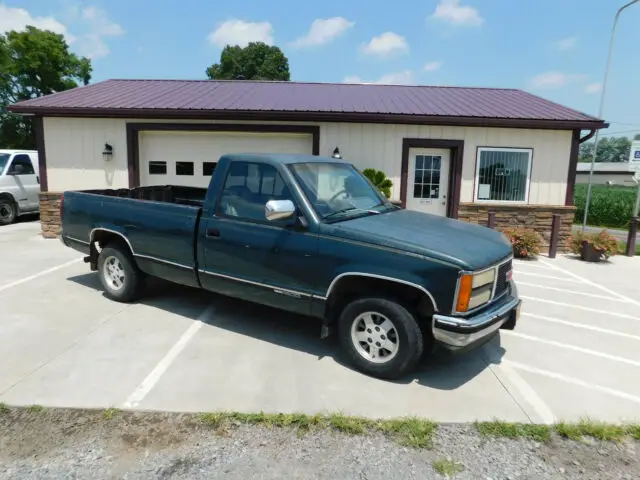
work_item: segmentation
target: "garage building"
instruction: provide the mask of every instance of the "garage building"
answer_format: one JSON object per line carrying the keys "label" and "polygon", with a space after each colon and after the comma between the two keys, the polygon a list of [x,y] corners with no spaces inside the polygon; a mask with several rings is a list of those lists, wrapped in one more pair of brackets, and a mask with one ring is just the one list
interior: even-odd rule
{"label": "garage building", "polygon": [[304,153],[329,156],[336,152],[360,169],[373,168],[384,171],[393,182],[392,199],[403,203],[403,207],[486,225],[489,212],[495,212],[496,226],[525,225],[536,228],[548,240],[553,213],[561,214],[561,246],[569,234],[575,210],[572,204],[579,144],[592,136],[597,129],[608,126],[604,121],[519,90],[482,88],[240,81],[110,80],[11,105],[12,112],[33,116],[37,134],[41,181],[41,216],[44,237],[53,237],[60,231],[57,204],[61,192],[72,189],[121,188],[165,184],[207,186],[220,154],[260,152]]}

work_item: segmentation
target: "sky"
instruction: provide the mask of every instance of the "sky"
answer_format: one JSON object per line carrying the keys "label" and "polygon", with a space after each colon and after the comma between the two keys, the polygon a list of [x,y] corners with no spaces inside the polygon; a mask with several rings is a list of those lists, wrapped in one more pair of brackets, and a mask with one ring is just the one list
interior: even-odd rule
{"label": "sky", "polygon": [[[64,34],[73,52],[92,58],[93,82],[114,78],[205,79],[205,69],[217,61],[225,43],[245,45],[250,41],[263,41],[280,47],[289,59],[292,80],[318,82],[371,82],[394,84],[437,85],[519,88],[594,116],[598,113],[604,70],[615,11],[628,0],[325,0],[318,2],[299,0],[182,0],[0,0],[0,32],[23,29],[27,23]],[[640,22],[640,2],[626,10],[619,20],[603,115],[611,125],[605,135],[640,133],[640,35],[635,33]]]}

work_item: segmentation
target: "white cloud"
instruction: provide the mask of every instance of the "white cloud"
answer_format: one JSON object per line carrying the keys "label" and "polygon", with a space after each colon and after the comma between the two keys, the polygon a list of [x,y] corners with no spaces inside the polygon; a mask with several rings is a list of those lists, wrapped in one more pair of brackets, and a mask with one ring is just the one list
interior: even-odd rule
{"label": "white cloud", "polygon": [[41,29],[52,31],[56,33],[64,35],[68,42],[73,41],[74,37],[70,35],[66,26],[51,16],[43,17],[34,17],[25,9],[8,7],[0,2],[0,32],[5,32],[13,30],[18,31],[24,31],[28,25]]}
{"label": "white cloud", "polygon": [[299,47],[321,45],[328,43],[345,32],[347,30],[355,25],[355,22],[352,22],[342,17],[334,17],[326,19],[317,19],[313,21],[307,35],[299,38],[293,41],[291,45]]}
{"label": "white cloud", "polygon": [[238,45],[245,48],[250,42],[263,42],[269,45],[273,45],[274,41],[273,35],[274,31],[273,26],[268,22],[248,22],[236,19],[232,19],[219,24],[215,30],[209,34],[207,38],[210,43],[220,47],[225,47],[227,44],[232,45]]}
{"label": "white cloud", "polygon": [[568,37],[560,40],[554,43],[555,48],[556,48],[563,51],[572,49],[576,44],[577,42],[577,37],[573,36],[574,37]]}
{"label": "white cloud", "polygon": [[370,42],[362,47],[364,53],[372,55],[385,56],[395,52],[402,53],[406,52],[410,49],[405,38],[393,32],[389,31],[372,38]]}
{"label": "white cloud", "polygon": [[586,75],[582,74],[570,74],[554,71],[550,71],[538,75],[532,78],[530,83],[533,88],[557,88],[565,86],[572,83],[586,79]]}
{"label": "white cloud", "polygon": [[424,65],[423,70],[429,72],[435,71],[441,68],[441,67],[443,63],[442,61],[433,61]]}
{"label": "white cloud", "polygon": [[477,9],[466,5],[460,5],[460,0],[441,0],[431,17],[440,20],[444,21],[453,25],[464,26],[479,26],[483,24],[484,20],[480,15]]}
{"label": "white cloud", "polygon": [[594,82],[596,83],[591,83],[587,85],[584,89],[584,93],[591,94],[595,94],[600,92],[602,88],[602,84],[598,82]]}
{"label": "white cloud", "polygon": [[371,84],[400,85],[413,83],[414,78],[413,73],[409,70],[404,70],[404,71],[385,74],[378,79],[373,81],[363,81],[359,76],[353,75],[345,77],[342,83]]}

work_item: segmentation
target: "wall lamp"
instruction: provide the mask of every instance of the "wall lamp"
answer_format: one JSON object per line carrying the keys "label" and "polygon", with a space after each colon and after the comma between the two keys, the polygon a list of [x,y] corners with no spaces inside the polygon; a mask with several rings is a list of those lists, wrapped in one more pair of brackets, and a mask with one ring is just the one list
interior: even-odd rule
{"label": "wall lamp", "polygon": [[342,159],[342,157],[340,151],[338,147],[336,147],[333,152],[332,157],[332,158],[337,159]]}

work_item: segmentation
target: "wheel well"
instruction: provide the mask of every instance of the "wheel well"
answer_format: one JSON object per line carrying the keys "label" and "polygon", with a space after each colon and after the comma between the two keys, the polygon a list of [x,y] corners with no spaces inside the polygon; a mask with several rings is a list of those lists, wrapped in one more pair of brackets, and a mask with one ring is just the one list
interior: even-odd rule
{"label": "wheel well", "polygon": [[0,199],[8,200],[15,204],[17,204],[17,203],[14,198],[10,193],[2,192],[4,193],[0,193]]}
{"label": "wheel well", "polygon": [[378,296],[397,299],[410,309],[422,319],[427,319],[435,312],[435,306],[429,295],[417,287],[394,281],[364,276],[350,275],[339,279],[332,289],[327,302],[326,318],[331,321],[335,320],[344,307],[354,299],[365,296]]}
{"label": "wheel well", "polygon": [[98,230],[93,233],[91,240],[91,257],[97,261],[98,251],[96,248],[96,244],[99,246],[100,250],[109,245],[117,245],[123,248],[131,254],[133,253],[129,244],[122,235],[106,230]]}

